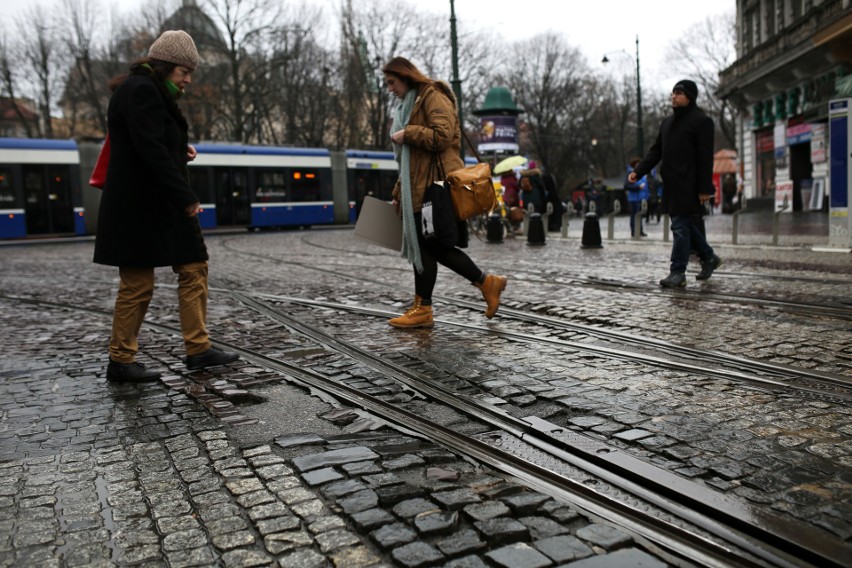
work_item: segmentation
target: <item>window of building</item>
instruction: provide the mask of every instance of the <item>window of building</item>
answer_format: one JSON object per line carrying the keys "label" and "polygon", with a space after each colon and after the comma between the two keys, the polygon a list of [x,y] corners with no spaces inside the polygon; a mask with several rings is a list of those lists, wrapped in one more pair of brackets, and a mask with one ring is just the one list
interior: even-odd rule
{"label": "window of building", "polygon": [[765,36],[767,39],[773,37],[776,32],[776,4],[775,0],[764,0],[764,8],[765,28],[766,32]]}

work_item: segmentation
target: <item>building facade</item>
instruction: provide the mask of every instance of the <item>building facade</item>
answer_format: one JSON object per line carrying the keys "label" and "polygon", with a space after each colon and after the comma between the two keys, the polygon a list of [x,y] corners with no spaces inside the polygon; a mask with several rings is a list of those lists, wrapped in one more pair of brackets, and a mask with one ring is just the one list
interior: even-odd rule
{"label": "building facade", "polygon": [[787,190],[789,210],[826,210],[829,191],[828,128],[829,100],[852,96],[852,0],[737,0],[737,60],[720,74],[719,97],[730,101],[737,112],[737,132],[744,196],[756,203],[773,203],[780,193],[776,189]]}

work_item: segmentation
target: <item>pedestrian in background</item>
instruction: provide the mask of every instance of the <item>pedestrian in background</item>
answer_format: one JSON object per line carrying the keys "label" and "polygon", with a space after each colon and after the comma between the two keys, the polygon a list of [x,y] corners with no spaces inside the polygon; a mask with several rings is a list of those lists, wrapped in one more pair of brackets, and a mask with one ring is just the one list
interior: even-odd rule
{"label": "pedestrian in background", "polygon": [[[627,194],[627,198],[630,210],[630,226],[631,236],[636,234],[635,229],[636,218],[639,217],[640,232],[640,236],[647,236],[642,225],[641,213],[642,209],[642,202],[645,201],[647,209],[649,208],[650,192],[649,187],[648,176],[646,175],[634,182],[626,181],[624,188]],[[637,157],[631,159],[628,170],[628,174],[640,163],[641,159]]]}
{"label": "pedestrian in background", "polygon": [[117,77],[110,82],[113,92],[108,109],[108,126],[111,154],[100,204],[93,262],[119,267],[120,281],[115,303],[109,349],[108,380],[134,382],[157,380],[161,373],[146,368],[135,360],[138,349],[138,334],[153,295],[155,267],[170,266],[178,276],[179,315],[188,369],[197,369],[229,363],[238,359],[238,355],[213,347],[209,339],[206,324],[208,294],[208,255],[197,217],[200,201],[190,187],[187,164],[196,157],[195,149],[188,144],[187,123],[177,104],[198,64],[199,56],[192,38],[185,31],[166,31],[150,46],[147,57],[133,64],[128,75]]}
{"label": "pedestrian in background", "polygon": [[485,274],[459,247],[447,247],[423,237],[421,212],[426,188],[437,178],[436,164],[442,164],[445,174],[465,167],[460,155],[461,135],[455,98],[448,85],[428,78],[408,60],[402,57],[394,57],[383,68],[384,78],[389,91],[401,100],[394,116],[391,137],[399,166],[399,178],[393,190],[393,204],[401,215],[403,224],[403,256],[414,266],[415,296],[413,306],[402,315],[389,320],[390,325],[399,328],[428,328],[433,326],[432,295],[436,281],[438,263],[449,268],[469,281],[480,290],[486,303],[485,317],[492,318],[499,308],[501,294],[507,283],[507,277]]}
{"label": "pedestrian in background", "polygon": [[644,158],[628,176],[628,181],[633,184],[649,172],[662,159],[661,174],[665,187],[662,200],[663,211],[671,216],[673,239],[670,274],[659,282],[662,287],[682,287],[686,285],[685,271],[687,267],[690,251],[695,248],[701,261],[701,270],[696,277],[700,281],[710,278],[714,270],[722,264],[722,260],[716,255],[703,234],[693,223],[692,216],[704,214],[704,204],[715,191],[712,179],[714,136],[714,123],[696,104],[698,93],[697,85],[692,80],[681,80],[673,88],[671,97],[673,113],[663,121],[655,142]]}

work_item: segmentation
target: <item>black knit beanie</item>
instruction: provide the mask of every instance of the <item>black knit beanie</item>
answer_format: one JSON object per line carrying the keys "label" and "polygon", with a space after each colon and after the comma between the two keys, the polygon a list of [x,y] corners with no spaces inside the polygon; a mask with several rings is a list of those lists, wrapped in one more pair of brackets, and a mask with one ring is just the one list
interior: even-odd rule
{"label": "black knit beanie", "polygon": [[687,79],[677,81],[676,85],[672,89],[672,91],[679,90],[684,92],[690,100],[694,102],[697,98],[698,94],[698,88],[695,82]]}

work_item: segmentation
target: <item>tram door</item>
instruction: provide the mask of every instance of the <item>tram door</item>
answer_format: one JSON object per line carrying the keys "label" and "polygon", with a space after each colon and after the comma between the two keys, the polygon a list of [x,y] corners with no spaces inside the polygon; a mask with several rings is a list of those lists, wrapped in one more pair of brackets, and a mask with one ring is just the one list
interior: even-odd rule
{"label": "tram door", "polygon": [[74,225],[71,183],[69,167],[60,165],[23,165],[22,170],[23,178],[24,205],[27,229],[27,234],[74,233]]}
{"label": "tram door", "polygon": [[217,226],[238,225],[249,225],[251,221],[249,182],[248,168],[239,168],[223,167],[216,168],[215,181],[217,221]]}

